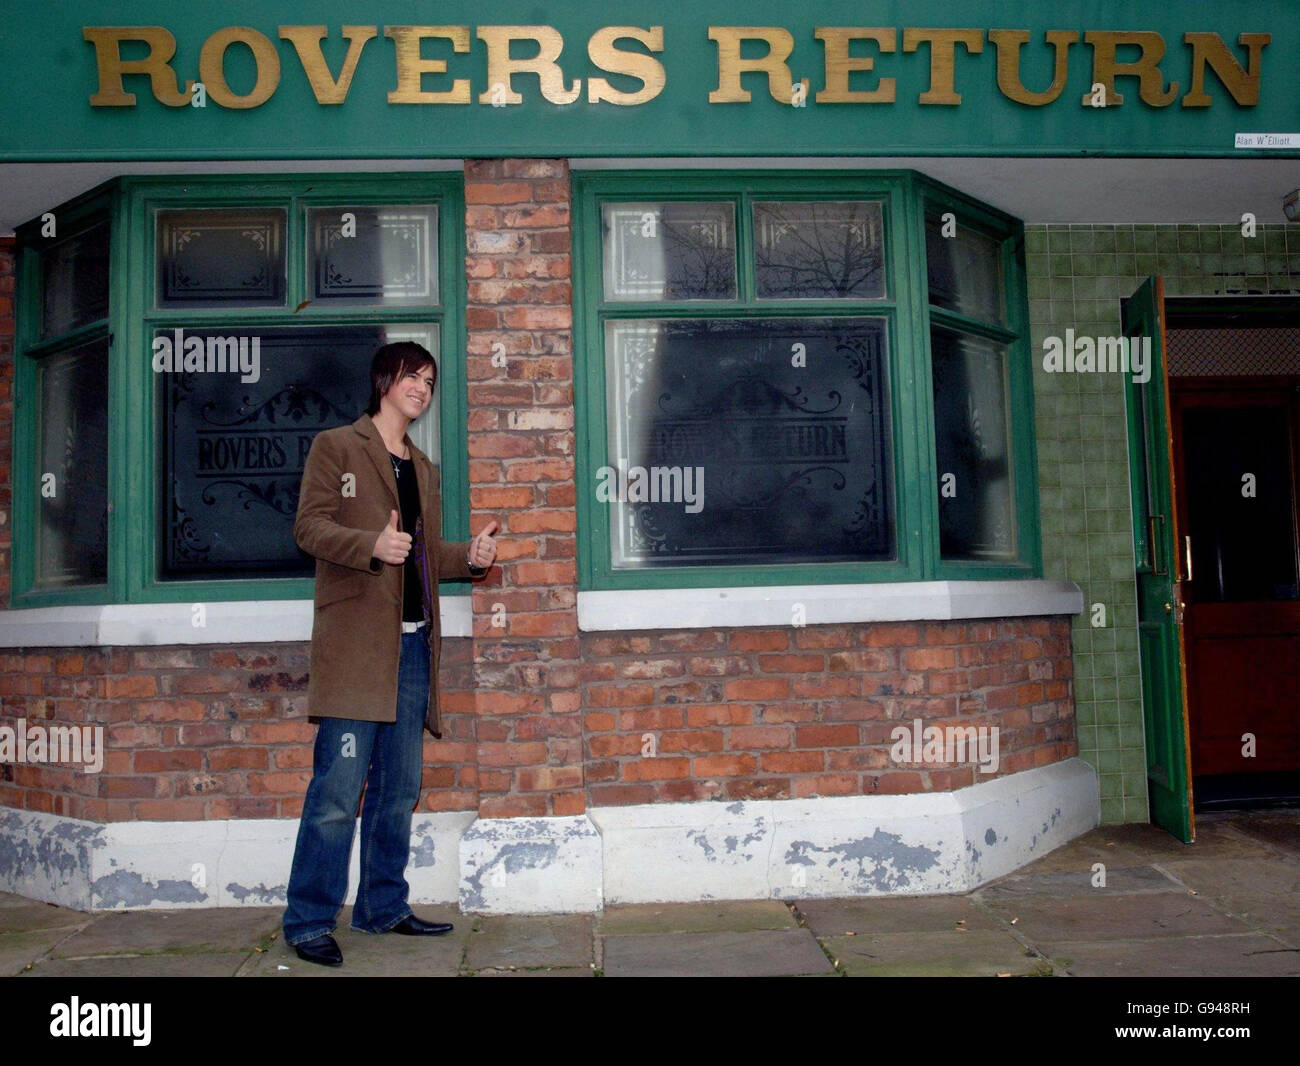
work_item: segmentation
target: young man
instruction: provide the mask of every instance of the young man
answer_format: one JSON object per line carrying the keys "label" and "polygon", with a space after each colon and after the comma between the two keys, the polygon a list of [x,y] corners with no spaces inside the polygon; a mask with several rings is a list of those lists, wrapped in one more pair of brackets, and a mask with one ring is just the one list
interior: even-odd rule
{"label": "young man", "polygon": [[428,350],[410,341],[382,346],[372,358],[370,405],[353,424],[320,433],[313,442],[305,466],[294,532],[298,545],[317,558],[308,711],[320,720],[314,751],[314,773],[306,794],[288,887],[284,939],[305,961],[338,966],[343,956],[332,934],[345,894],[358,800],[366,785],[361,831],[361,871],[351,927],[358,931],[430,936],[450,932],[452,924],[425,922],[411,914],[405,870],[408,861],[412,814],[421,790],[423,729],[441,737],[437,685],[440,639],[437,581],[483,577],[496,557],[494,520],[470,542],[442,542],[438,470],[405,434],[410,423],[429,407],[436,382],[436,365]]}

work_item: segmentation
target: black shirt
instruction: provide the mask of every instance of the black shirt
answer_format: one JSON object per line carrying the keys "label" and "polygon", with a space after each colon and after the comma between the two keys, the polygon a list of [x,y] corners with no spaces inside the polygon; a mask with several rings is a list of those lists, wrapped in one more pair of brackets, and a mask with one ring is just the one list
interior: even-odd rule
{"label": "black shirt", "polygon": [[[401,513],[402,530],[413,536],[420,513],[420,500],[414,464],[411,459],[400,459],[390,454],[395,470]],[[414,545],[404,564],[403,621],[415,622],[424,620],[423,594]]]}

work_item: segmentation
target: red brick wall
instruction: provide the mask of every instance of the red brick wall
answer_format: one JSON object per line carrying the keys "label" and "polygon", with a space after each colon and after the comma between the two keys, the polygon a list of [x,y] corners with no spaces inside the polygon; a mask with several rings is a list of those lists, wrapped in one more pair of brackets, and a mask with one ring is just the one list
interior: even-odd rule
{"label": "red brick wall", "polygon": [[576,539],[569,175],[565,160],[469,160],[465,166],[468,295],[467,314],[468,419],[471,531],[476,533],[493,517],[501,523],[500,565],[473,591],[477,658],[474,681],[481,816],[570,815],[584,811],[576,601]]}
{"label": "red brick wall", "polygon": [[[583,807],[711,799],[792,798],[948,790],[1077,755],[1073,717],[1069,624],[1067,618],[936,624],[904,623],[765,629],[663,631],[581,635],[580,712],[503,714],[502,695],[532,704],[545,702],[531,689],[488,695],[485,710],[474,716],[472,642],[483,660],[477,671],[518,670],[525,681],[531,674],[530,642],[504,638],[443,640],[444,738],[427,738],[421,811],[480,810],[479,781],[504,773],[500,797],[578,795]],[[104,724],[108,748],[102,773],[30,765],[0,766],[0,805],[99,821],[298,817],[310,773],[314,728],[306,719],[307,644],[31,651],[0,654],[0,724]],[[928,725],[998,726],[1000,765],[995,775],[975,774],[972,767],[898,766],[890,762],[891,730],[916,718]],[[576,757],[554,743],[557,736],[581,748]],[[647,733],[657,754],[642,755]]]}
{"label": "red brick wall", "polygon": [[[307,718],[308,643],[117,649],[39,649],[0,653],[0,726],[69,724],[105,727],[104,769],[93,775],[69,766],[0,765],[0,806],[41,811],[94,821],[159,820],[298,817],[311,773],[314,727]],[[421,811],[476,809],[476,766],[472,715],[444,710],[443,740],[426,739]],[[440,678],[445,694],[463,693],[470,683],[470,640],[445,639]]]}
{"label": "red brick wall", "polygon": [[[663,631],[582,637],[587,782],[592,806],[713,799],[789,798],[948,790],[1077,755],[1070,682],[1072,668],[1069,619],[1021,619],[997,622],[907,623],[768,629]],[[975,774],[973,767],[898,766],[890,760],[891,730],[919,718],[929,725],[998,726],[1000,766],[995,774]]]}

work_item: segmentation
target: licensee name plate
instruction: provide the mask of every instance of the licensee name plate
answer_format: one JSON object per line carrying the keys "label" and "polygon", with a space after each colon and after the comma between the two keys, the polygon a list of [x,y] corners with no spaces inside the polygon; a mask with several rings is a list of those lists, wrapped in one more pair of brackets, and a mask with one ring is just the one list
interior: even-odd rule
{"label": "licensee name plate", "polygon": [[1300,133],[1247,133],[1239,132],[1235,134],[1234,143],[1234,148],[1265,149],[1272,148],[1276,149],[1295,148],[1300,148]]}

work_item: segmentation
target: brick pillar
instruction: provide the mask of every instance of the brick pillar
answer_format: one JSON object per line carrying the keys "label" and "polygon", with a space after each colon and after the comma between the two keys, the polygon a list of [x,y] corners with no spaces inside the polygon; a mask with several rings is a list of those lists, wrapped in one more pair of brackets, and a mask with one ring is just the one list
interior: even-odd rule
{"label": "brick pillar", "polygon": [[14,313],[16,241],[11,237],[0,239],[0,610],[10,607],[11,512],[12,500],[12,438],[15,323]]}
{"label": "brick pillar", "polygon": [[479,815],[484,818],[582,814],[584,810],[576,601],[576,584],[570,189],[567,163],[562,160],[470,160],[465,164],[469,477],[472,534],[494,517],[500,522],[498,568],[473,591]]}

